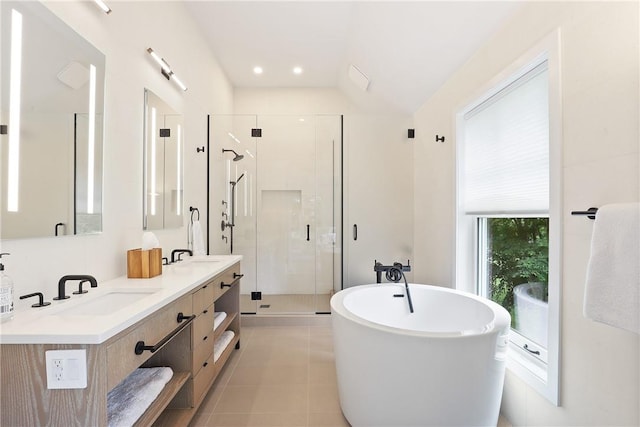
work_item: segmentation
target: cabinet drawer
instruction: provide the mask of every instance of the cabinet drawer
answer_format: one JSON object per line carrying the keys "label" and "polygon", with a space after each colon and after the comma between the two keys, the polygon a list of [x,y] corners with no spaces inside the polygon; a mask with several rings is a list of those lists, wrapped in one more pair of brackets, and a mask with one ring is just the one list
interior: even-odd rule
{"label": "cabinet drawer", "polygon": [[204,311],[208,307],[213,303],[215,291],[215,282],[211,281],[204,285],[198,290],[192,294],[193,298],[193,313],[198,315]]}
{"label": "cabinet drawer", "polygon": [[[130,332],[107,345],[107,352],[108,390],[110,390],[135,369],[141,365],[153,355],[148,350],[139,355],[134,354],[137,341],[143,341],[148,345],[154,345],[167,336],[181,324],[177,320],[178,312],[190,317],[192,313],[192,300],[191,295],[186,295],[152,314],[132,327]],[[189,333],[188,327],[181,333]]]}
{"label": "cabinet drawer", "polygon": [[195,375],[194,380],[194,398],[196,404],[201,401],[203,397],[209,389],[210,384],[214,378],[216,370],[215,369],[213,354],[203,363],[203,365],[199,372]]}
{"label": "cabinet drawer", "polygon": [[197,375],[200,369],[202,369],[205,361],[212,356],[214,347],[214,340],[212,334],[202,341],[198,343],[195,347],[193,354],[193,374]]}
{"label": "cabinet drawer", "polygon": [[231,288],[228,286],[222,286],[225,285],[234,284],[234,286],[239,286],[240,265],[241,264],[237,263],[232,266],[219,275],[214,278],[214,289],[215,293],[214,300],[216,300]]}
{"label": "cabinet drawer", "polygon": [[214,317],[213,305],[211,305],[205,310],[206,312],[198,315],[194,321],[193,328],[193,333],[194,347],[198,346],[204,339],[204,337],[209,336],[210,339],[212,339],[212,331],[213,327]]}

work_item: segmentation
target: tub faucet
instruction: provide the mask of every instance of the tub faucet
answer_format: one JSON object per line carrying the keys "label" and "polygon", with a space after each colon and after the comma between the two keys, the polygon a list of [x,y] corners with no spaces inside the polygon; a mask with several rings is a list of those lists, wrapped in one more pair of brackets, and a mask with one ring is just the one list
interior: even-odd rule
{"label": "tub faucet", "polygon": [[397,266],[393,265],[395,266],[390,267],[387,273],[387,274],[391,274],[397,277],[401,276],[404,280],[406,292],[410,313],[414,313],[414,311],[410,292],[407,280],[405,275],[401,267],[402,266]]}
{"label": "tub faucet", "polygon": [[388,281],[393,282],[398,282],[402,277],[396,273],[391,273],[390,271],[392,268],[399,269],[402,271],[411,271],[410,261],[408,260],[406,266],[398,262],[394,262],[393,265],[384,265],[376,260],[374,263],[374,270],[376,273],[376,283],[382,283],[382,273],[385,272],[385,276]]}
{"label": "tub faucet", "polygon": [[71,297],[65,295],[65,286],[66,282],[72,280],[89,281],[92,288],[98,287],[97,281],[93,276],[89,275],[65,275],[59,280],[58,287],[58,296],[53,298],[55,300],[63,300]]}
{"label": "tub faucet", "polygon": [[[188,253],[191,257],[194,253],[189,249],[174,249],[171,253],[171,263],[178,262],[176,261],[181,261],[181,257],[182,253]],[[176,254],[178,254],[177,259],[176,258]]]}

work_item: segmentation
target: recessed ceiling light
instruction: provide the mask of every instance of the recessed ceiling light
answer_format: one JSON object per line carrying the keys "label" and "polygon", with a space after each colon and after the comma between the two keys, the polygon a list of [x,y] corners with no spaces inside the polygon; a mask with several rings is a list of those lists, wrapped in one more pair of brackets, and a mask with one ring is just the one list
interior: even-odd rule
{"label": "recessed ceiling light", "polygon": [[254,67],[253,70],[254,74],[258,75],[263,73],[263,71],[262,67],[258,66]]}
{"label": "recessed ceiling light", "polygon": [[301,67],[297,66],[293,68],[293,73],[297,75],[298,75],[302,74],[303,70]]}

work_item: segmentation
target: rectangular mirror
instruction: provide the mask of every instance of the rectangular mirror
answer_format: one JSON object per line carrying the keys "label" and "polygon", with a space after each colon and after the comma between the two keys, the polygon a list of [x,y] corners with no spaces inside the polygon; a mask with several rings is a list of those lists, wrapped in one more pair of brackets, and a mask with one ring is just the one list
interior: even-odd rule
{"label": "rectangular mirror", "polygon": [[102,231],[103,123],[105,75],[105,56],[39,2],[4,1],[0,2],[1,35],[0,98],[1,184],[1,218],[0,239],[12,239],[94,233]]}
{"label": "rectangular mirror", "polygon": [[147,230],[177,228],[183,226],[184,220],[183,191],[183,119],[181,114],[177,112],[150,90],[145,89],[144,135],[144,171],[143,228]]}

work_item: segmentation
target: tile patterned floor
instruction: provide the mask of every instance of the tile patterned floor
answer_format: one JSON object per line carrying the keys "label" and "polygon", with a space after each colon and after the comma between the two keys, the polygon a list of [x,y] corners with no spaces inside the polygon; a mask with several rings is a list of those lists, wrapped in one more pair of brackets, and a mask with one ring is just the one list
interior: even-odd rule
{"label": "tile patterned floor", "polygon": [[251,426],[260,427],[313,427],[317,426],[348,427],[348,423],[341,414],[338,398],[331,330],[328,326],[284,326],[280,327],[242,327],[241,349],[234,353],[191,423],[192,427],[210,426],[223,427]]}
{"label": "tile patterned floor", "polygon": [[[335,370],[331,326],[320,326],[242,326],[241,349],[234,352],[191,423],[191,427],[213,426],[218,427],[349,427],[340,410]],[[512,427],[506,419],[500,417],[497,427]]]}

